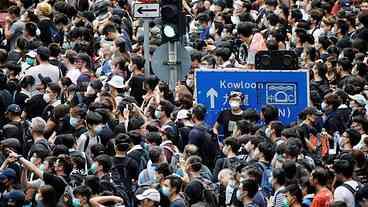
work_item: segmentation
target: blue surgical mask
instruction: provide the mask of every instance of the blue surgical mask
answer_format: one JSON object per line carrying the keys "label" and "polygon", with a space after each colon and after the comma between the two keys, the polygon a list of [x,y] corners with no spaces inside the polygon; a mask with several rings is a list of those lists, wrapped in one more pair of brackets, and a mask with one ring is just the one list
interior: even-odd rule
{"label": "blue surgical mask", "polygon": [[155,110],[154,114],[155,118],[160,119],[161,113],[161,111],[157,110]]}
{"label": "blue surgical mask", "polygon": [[72,127],[76,127],[78,123],[80,120],[80,119],[72,117],[71,116],[69,122]]}
{"label": "blue surgical mask", "polygon": [[80,199],[74,198],[72,202],[72,206],[75,207],[80,207],[81,206],[80,201]]}
{"label": "blue surgical mask", "polygon": [[161,188],[161,190],[162,194],[168,197],[170,197],[170,193],[171,195],[170,190],[169,188],[164,186],[164,187]]}
{"label": "blue surgical mask", "polygon": [[95,174],[96,173],[96,169],[97,167],[96,163],[93,163],[90,168],[89,171],[91,174]]}
{"label": "blue surgical mask", "polygon": [[97,125],[95,130],[98,135],[103,129],[103,126],[102,125],[98,125],[98,127]]}

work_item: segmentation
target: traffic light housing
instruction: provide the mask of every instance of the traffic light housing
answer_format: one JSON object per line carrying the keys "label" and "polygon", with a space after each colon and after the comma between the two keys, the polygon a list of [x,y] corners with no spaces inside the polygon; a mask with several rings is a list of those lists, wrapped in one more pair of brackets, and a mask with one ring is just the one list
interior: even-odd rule
{"label": "traffic light housing", "polygon": [[161,21],[162,29],[161,27],[162,39],[162,43],[179,41],[181,36],[186,33],[185,32],[185,18],[182,11],[182,0],[161,0],[160,5],[161,11]]}

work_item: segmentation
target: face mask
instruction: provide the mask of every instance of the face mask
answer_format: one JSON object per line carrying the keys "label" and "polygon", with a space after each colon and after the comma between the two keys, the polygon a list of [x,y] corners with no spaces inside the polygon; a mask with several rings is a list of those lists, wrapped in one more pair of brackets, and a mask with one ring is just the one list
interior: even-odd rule
{"label": "face mask", "polygon": [[76,127],[79,121],[79,119],[78,118],[70,117],[70,118],[69,122],[72,127]]}
{"label": "face mask", "polygon": [[35,64],[35,60],[33,58],[27,57],[26,59],[26,63],[31,66],[33,66]]}
{"label": "face mask", "polygon": [[38,158],[33,157],[32,156],[30,160],[31,162],[31,163],[35,164],[35,163],[37,159]]}
{"label": "face mask", "polygon": [[193,87],[193,80],[189,79],[186,80],[186,85],[189,87]]}
{"label": "face mask", "polygon": [[238,201],[241,201],[241,193],[239,189],[238,189],[236,193],[236,197]]}
{"label": "face mask", "polygon": [[170,193],[171,195],[170,190],[168,187],[162,187],[161,190],[163,195],[168,196],[166,197],[170,197]]}
{"label": "face mask", "polygon": [[98,135],[103,129],[103,126],[99,125],[98,126],[97,125],[95,130]]}
{"label": "face mask", "polygon": [[131,73],[133,71],[133,67],[130,63],[128,66],[128,69]]}
{"label": "face mask", "polygon": [[80,201],[80,199],[74,198],[72,202],[72,206],[75,207],[80,207],[81,206]]}
{"label": "face mask", "polygon": [[43,100],[47,103],[51,102],[50,101],[50,96],[48,94],[44,94],[43,96]]}
{"label": "face mask", "polygon": [[45,167],[44,164],[42,164],[39,166],[39,170],[43,172],[45,171]]}
{"label": "face mask", "polygon": [[41,193],[37,193],[35,196],[35,200],[37,201],[41,201],[42,199],[41,195],[39,194]]}
{"label": "face mask", "polygon": [[326,111],[328,106],[324,101],[323,103],[322,101],[321,106],[322,111]]}
{"label": "face mask", "polygon": [[89,171],[91,174],[95,174],[96,173],[96,169],[97,167],[96,163],[93,163],[90,168]]}
{"label": "face mask", "polygon": [[265,133],[265,134],[269,139],[271,136],[271,129],[270,128],[266,128]]}
{"label": "face mask", "polygon": [[160,119],[161,111],[155,110],[154,115],[157,119]]}
{"label": "face mask", "polygon": [[91,95],[92,95],[96,94],[95,90],[90,86],[88,86],[87,89],[86,94]]}
{"label": "face mask", "polygon": [[223,153],[226,157],[227,153],[227,146],[224,146],[222,150]]}
{"label": "face mask", "polygon": [[240,107],[240,103],[237,101],[230,101],[229,104],[231,108],[232,109],[236,109]]}

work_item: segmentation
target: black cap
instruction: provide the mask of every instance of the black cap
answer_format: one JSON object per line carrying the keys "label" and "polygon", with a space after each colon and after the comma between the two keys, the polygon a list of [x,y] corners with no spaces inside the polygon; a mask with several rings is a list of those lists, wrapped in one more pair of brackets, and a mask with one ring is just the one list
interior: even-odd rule
{"label": "black cap", "polygon": [[38,48],[37,47],[36,53],[37,51],[37,54],[43,57],[47,57],[48,60],[50,52],[49,49],[46,47],[42,46]]}
{"label": "black cap", "polygon": [[20,147],[20,143],[18,139],[14,138],[9,138],[2,140],[0,143],[2,145],[5,147],[8,147],[14,149],[19,149]]}
{"label": "black cap", "polygon": [[19,113],[23,112],[22,111],[19,105],[15,104],[12,104],[8,106],[6,112]]}

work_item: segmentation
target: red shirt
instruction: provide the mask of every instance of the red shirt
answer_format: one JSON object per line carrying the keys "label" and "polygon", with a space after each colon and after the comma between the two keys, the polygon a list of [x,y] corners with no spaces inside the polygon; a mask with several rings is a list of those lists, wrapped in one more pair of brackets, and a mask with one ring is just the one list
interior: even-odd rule
{"label": "red shirt", "polygon": [[333,200],[333,195],[331,191],[327,188],[323,188],[314,196],[313,201],[311,207],[329,207]]}

